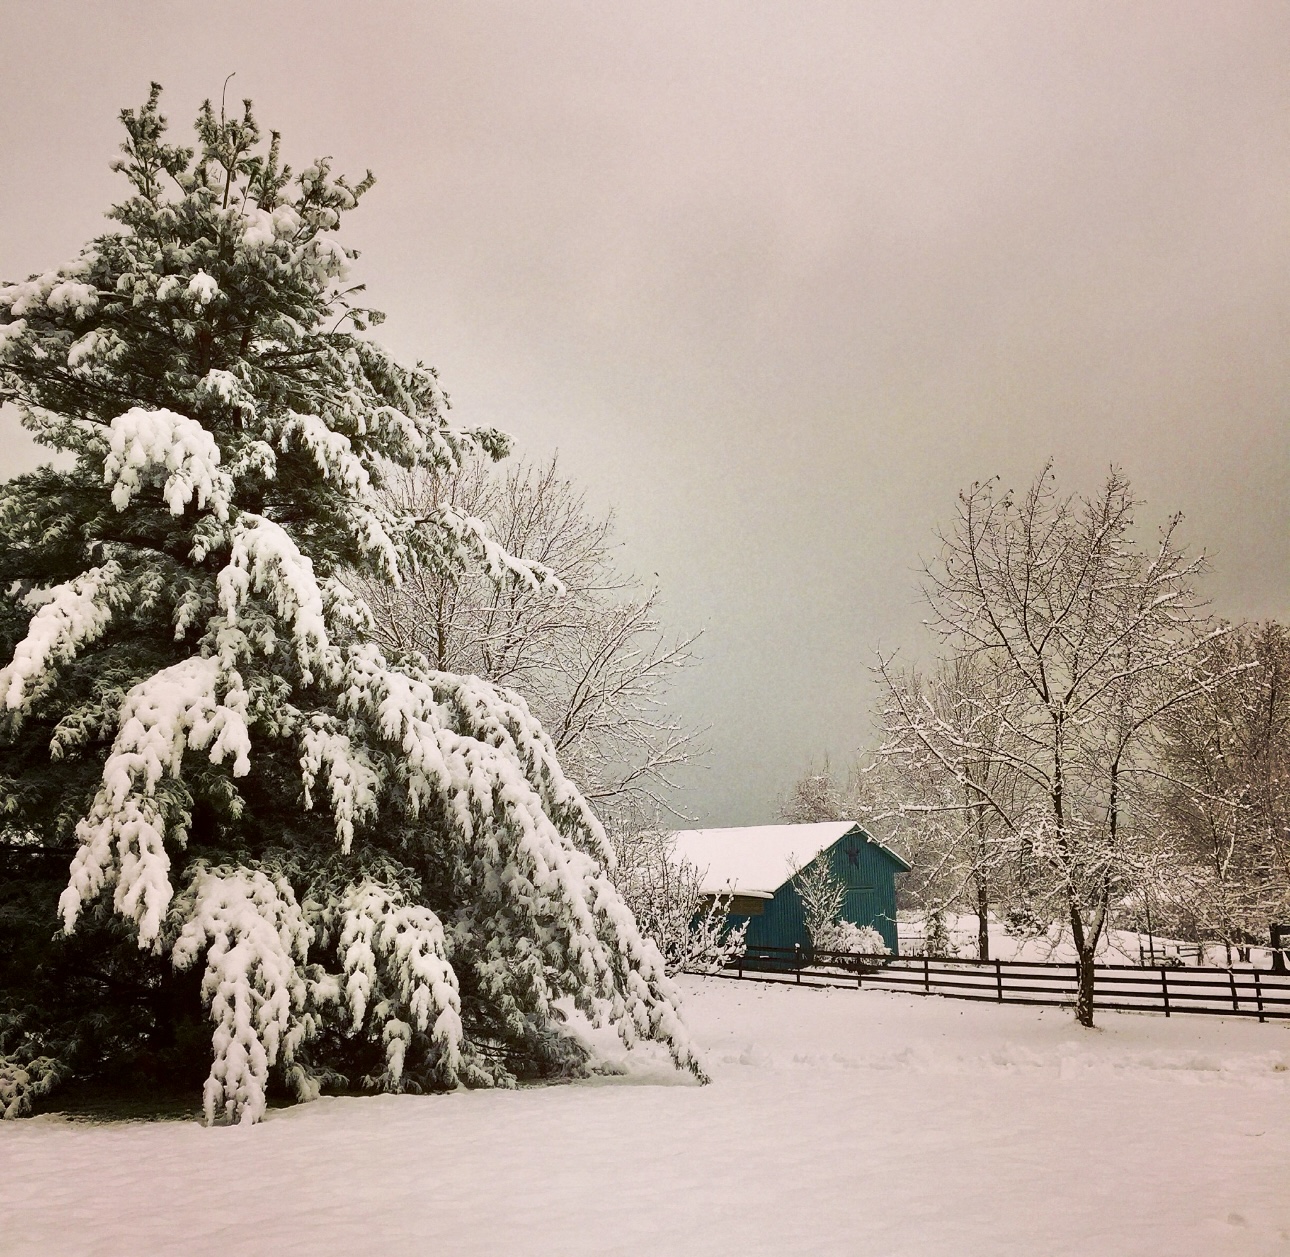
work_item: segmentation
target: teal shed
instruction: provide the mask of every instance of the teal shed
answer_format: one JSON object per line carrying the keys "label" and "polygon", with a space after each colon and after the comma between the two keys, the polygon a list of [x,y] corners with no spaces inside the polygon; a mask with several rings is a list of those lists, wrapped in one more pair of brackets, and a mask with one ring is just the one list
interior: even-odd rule
{"label": "teal shed", "polygon": [[851,821],[679,831],[676,836],[675,855],[701,870],[703,894],[732,896],[732,919],[748,921],[748,947],[810,947],[801,902],[792,880],[794,873],[824,860],[847,889],[842,917],[858,926],[871,926],[880,933],[893,955],[898,953],[895,876],[911,868],[903,858],[871,837],[858,823]]}

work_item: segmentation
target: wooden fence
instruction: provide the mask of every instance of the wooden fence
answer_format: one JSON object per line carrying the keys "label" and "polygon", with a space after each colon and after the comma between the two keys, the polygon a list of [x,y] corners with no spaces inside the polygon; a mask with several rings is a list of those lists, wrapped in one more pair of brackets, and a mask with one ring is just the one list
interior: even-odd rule
{"label": "wooden fence", "polygon": [[[1001,1003],[1059,1006],[1075,1003],[1079,972],[1077,963],[978,960],[928,957],[879,957],[764,947],[747,949],[720,976],[814,986],[880,987],[920,994]],[[1107,964],[1094,966],[1094,1007],[1103,1010],[1252,1017],[1259,1021],[1290,1020],[1290,975],[1252,968],[1211,968],[1145,967]]]}

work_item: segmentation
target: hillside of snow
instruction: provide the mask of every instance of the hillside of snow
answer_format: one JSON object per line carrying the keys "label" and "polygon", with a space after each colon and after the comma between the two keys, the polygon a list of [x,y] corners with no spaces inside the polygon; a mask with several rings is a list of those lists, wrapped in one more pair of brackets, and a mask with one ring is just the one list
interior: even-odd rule
{"label": "hillside of snow", "polygon": [[813,1254],[1178,1257],[1290,1253],[1290,1025],[1102,1013],[1097,1030],[1081,1031],[1067,1011],[974,1004],[877,991],[822,990],[688,977],[686,1010],[715,1078],[707,1088],[677,1074],[657,1049],[626,1053],[602,1038],[606,1061],[625,1072],[565,1086],[420,1097],[331,1098],[271,1113],[258,1127],[206,1129],[194,1122],[88,1124],[51,1116],[0,1125],[0,1251],[8,1257],[371,1253],[398,1255]]}

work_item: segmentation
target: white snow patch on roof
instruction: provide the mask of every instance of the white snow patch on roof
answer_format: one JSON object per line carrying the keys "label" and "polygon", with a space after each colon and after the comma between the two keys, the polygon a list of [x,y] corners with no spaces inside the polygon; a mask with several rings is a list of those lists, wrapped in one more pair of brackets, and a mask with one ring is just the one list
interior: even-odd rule
{"label": "white snow patch on roof", "polygon": [[693,830],[677,832],[675,851],[677,858],[690,863],[703,872],[701,891],[708,894],[730,893],[771,895],[790,878],[795,870],[805,867],[821,852],[858,827],[856,821],[844,821]]}

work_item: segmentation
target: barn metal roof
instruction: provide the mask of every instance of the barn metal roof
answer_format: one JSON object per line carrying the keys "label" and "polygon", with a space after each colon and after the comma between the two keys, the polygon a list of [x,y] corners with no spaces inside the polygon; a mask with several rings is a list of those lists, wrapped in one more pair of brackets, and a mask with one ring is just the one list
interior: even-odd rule
{"label": "barn metal roof", "polygon": [[[817,855],[853,831],[865,834],[857,822],[845,820],[813,823],[689,830],[676,833],[675,856],[703,870],[702,893],[733,893],[770,898],[796,871],[810,863]],[[878,847],[903,869],[909,869],[907,863],[889,849],[865,835],[866,840]]]}

